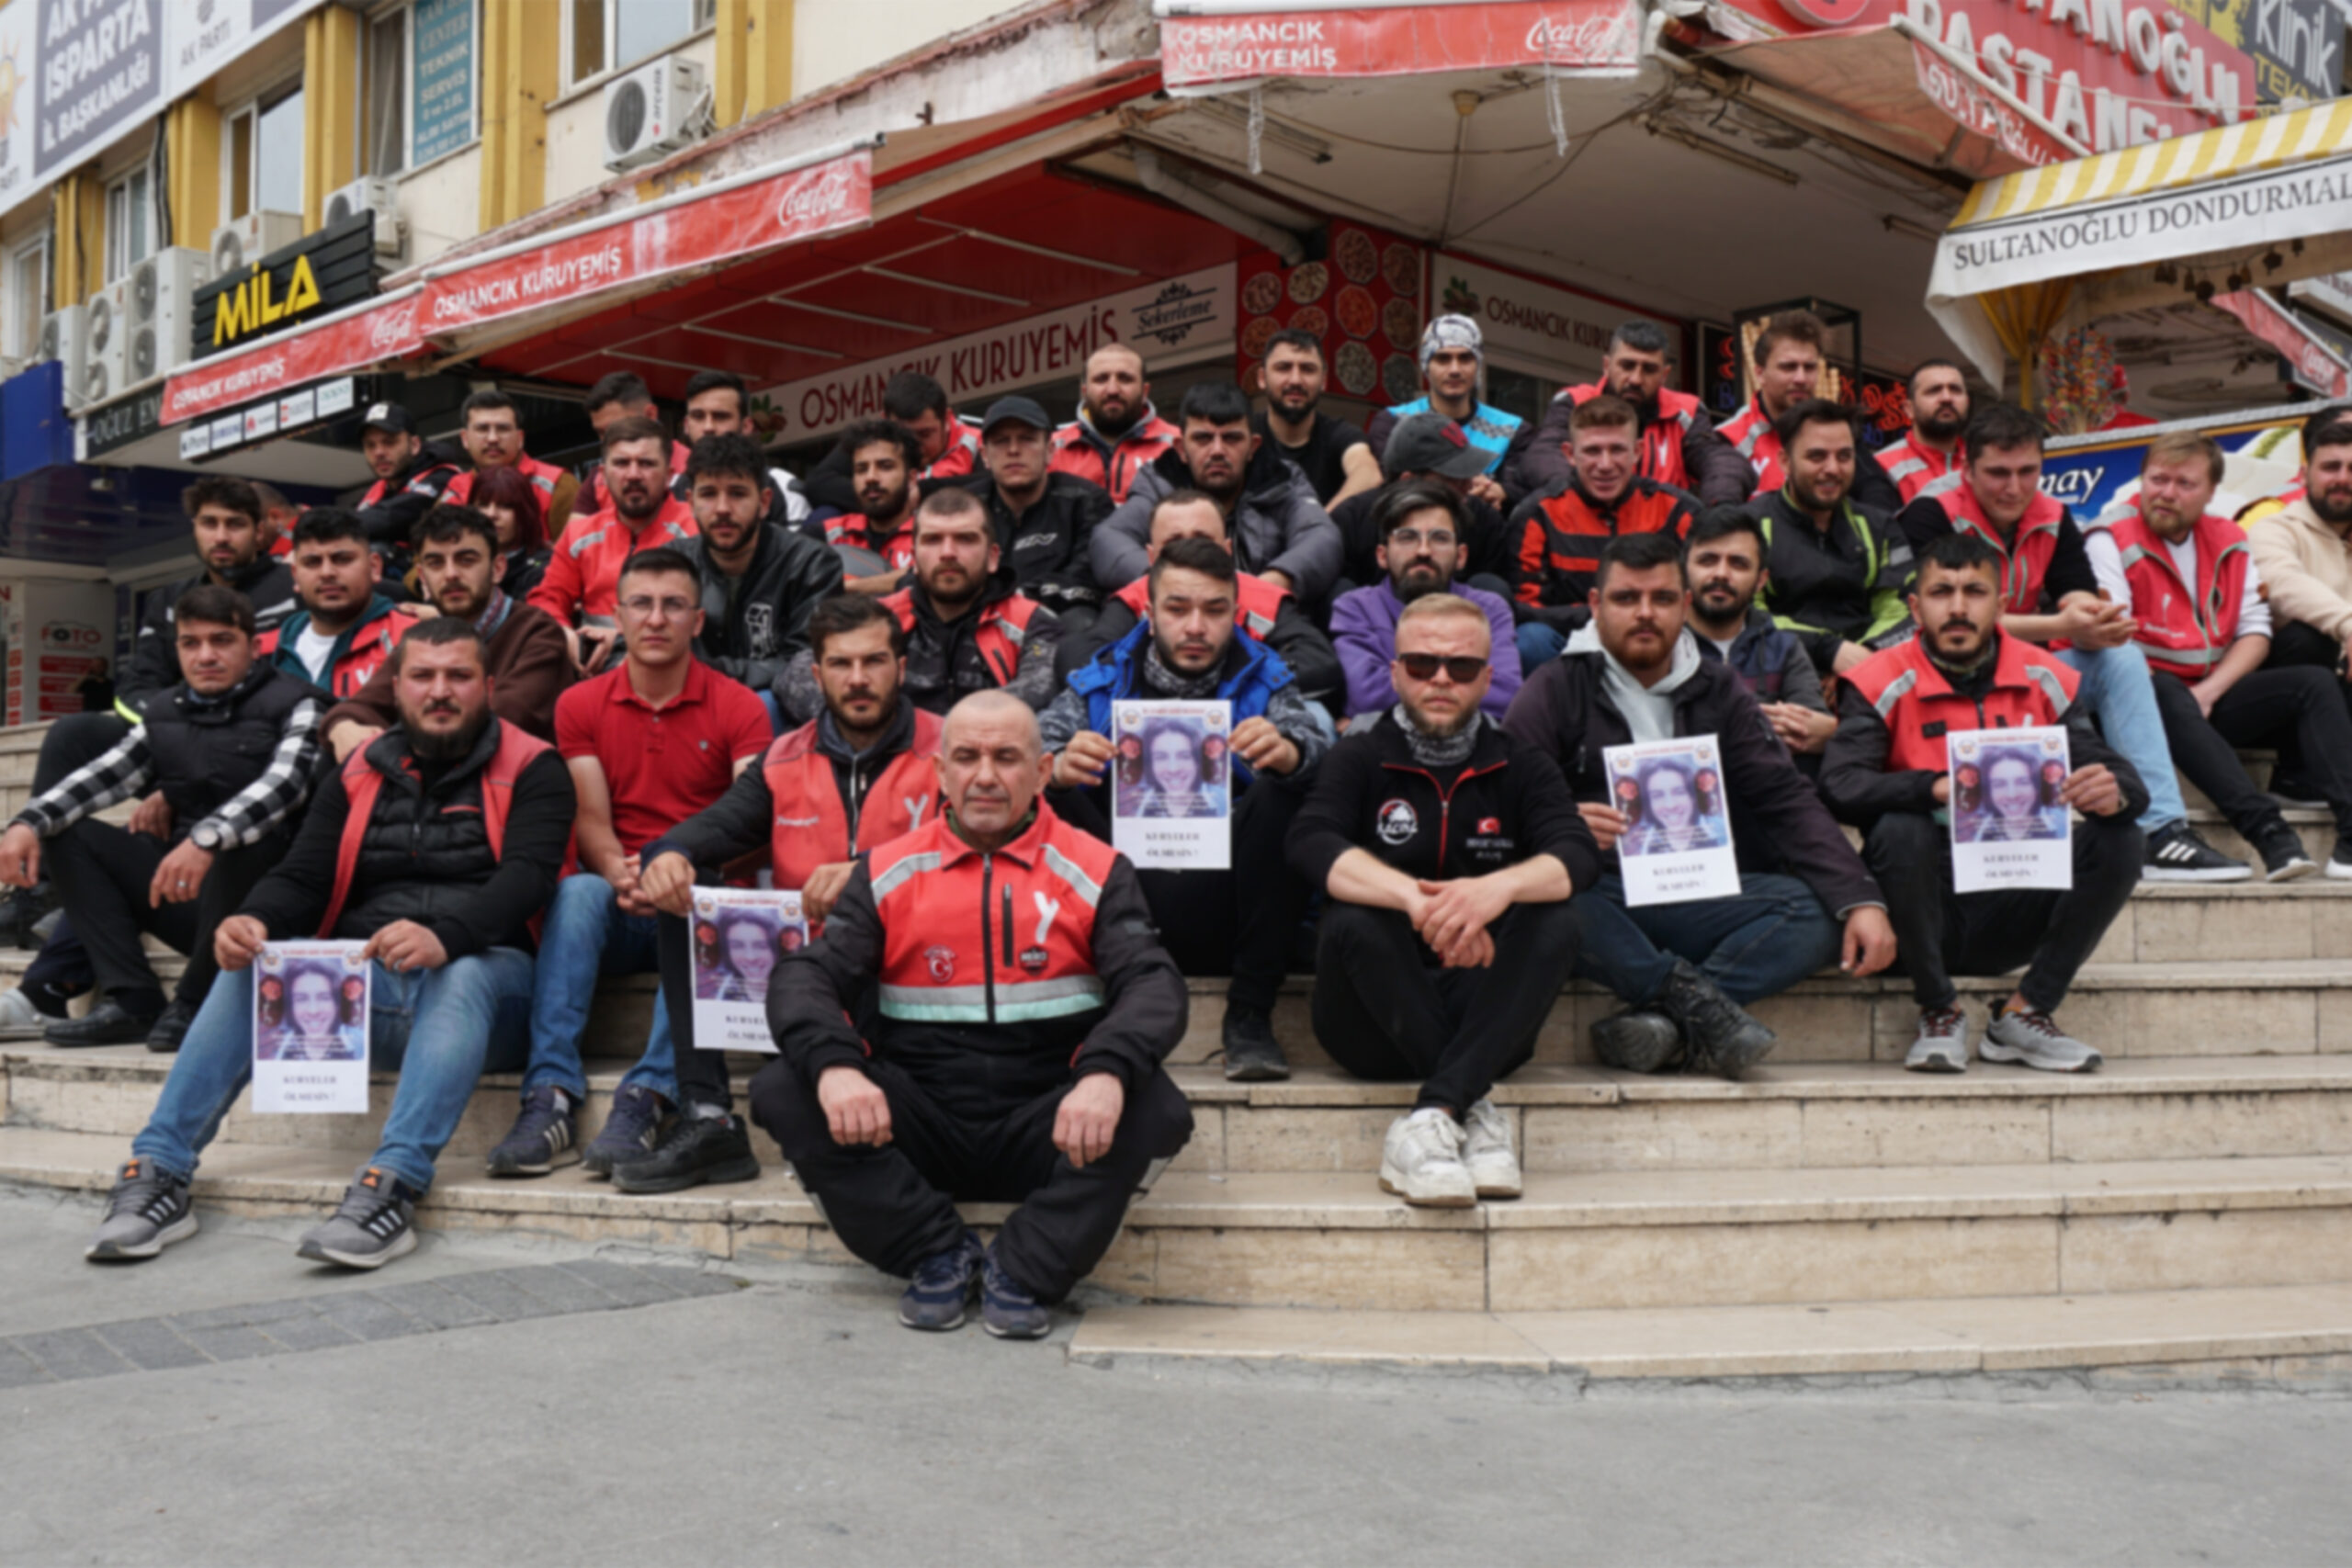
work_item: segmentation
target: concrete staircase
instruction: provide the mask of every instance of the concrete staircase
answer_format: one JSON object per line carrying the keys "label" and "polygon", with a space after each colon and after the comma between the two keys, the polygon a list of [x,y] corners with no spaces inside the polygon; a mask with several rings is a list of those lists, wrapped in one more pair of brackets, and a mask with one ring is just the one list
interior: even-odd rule
{"label": "concrete staircase", "polygon": [[[1374,1179],[1381,1135],[1410,1090],[1346,1080],[1312,1044],[1303,980],[1287,987],[1275,1024],[1301,1071],[1284,1085],[1229,1086],[1210,1063],[1222,1009],[1216,984],[1203,983],[1176,1070],[1198,1118],[1193,1143],[1132,1214],[1095,1281],[1132,1302],[1089,1311],[1070,1347],[1083,1359],[1358,1361],[1639,1378],[2117,1370],[2292,1381],[2352,1369],[2352,884],[2310,881],[2289,887],[2143,888],[2107,939],[2063,1016],[2109,1055],[2104,1073],[2079,1079],[1978,1065],[1960,1078],[1906,1076],[1898,1066],[1916,1016],[1903,983],[1823,976],[1757,1009],[1783,1036],[1773,1060],[1744,1082],[1626,1076],[1590,1064],[1585,1027],[1616,1004],[1581,986],[1565,989],[1533,1065],[1497,1094],[1516,1124],[1529,1174],[1526,1197],[1457,1212],[1415,1211],[1380,1192]],[[491,1182],[478,1159],[512,1120],[515,1083],[486,1079],[447,1155],[424,1215],[428,1225],[700,1253],[718,1259],[848,1261],[763,1136],[760,1181],[658,1199],[628,1199],[573,1169],[539,1181]],[[1,1044],[0,1180],[101,1192],[170,1066],[140,1048],[69,1052]],[[198,1189],[207,1209],[234,1214],[313,1213],[331,1204],[372,1142],[374,1118],[256,1117],[240,1110],[209,1155]],[[634,980],[604,987],[593,1032],[592,1133],[644,1027],[651,987]],[[1965,983],[1976,1020],[2010,982],[1987,977]],[[8,807],[12,738],[0,734],[0,807]],[[2333,829],[2303,824],[2324,859]],[[158,1266],[200,1266],[200,1247]],[[2,953],[2,979],[29,955]]]}

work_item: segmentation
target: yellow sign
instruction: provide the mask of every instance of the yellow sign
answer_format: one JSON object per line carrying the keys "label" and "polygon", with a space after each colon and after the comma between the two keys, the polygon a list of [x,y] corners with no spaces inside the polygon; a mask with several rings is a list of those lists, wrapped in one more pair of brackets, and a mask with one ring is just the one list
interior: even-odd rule
{"label": "yellow sign", "polygon": [[307,254],[298,255],[292,264],[283,299],[273,299],[271,273],[255,263],[248,278],[219,296],[214,320],[213,344],[216,348],[267,330],[288,318],[321,304],[321,294]]}

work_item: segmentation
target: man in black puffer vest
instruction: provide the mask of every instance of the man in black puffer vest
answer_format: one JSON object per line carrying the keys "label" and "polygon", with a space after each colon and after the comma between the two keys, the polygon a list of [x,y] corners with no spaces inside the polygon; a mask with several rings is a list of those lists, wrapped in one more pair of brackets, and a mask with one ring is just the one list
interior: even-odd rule
{"label": "man in black puffer vest", "polygon": [[[39,875],[43,844],[69,919],[81,934],[106,997],[85,1018],[51,1022],[45,1036],[59,1046],[146,1043],[155,1051],[174,1052],[214,982],[213,931],[288,846],[294,815],[310,794],[321,756],[316,727],[325,704],[315,688],[254,660],[254,611],[243,595],[206,583],[178,599],[173,630],[181,681],[146,704],[144,719],[112,748],[38,795],[0,836],[0,881],[28,887]],[[96,813],[160,787],[176,835],[170,843],[94,818]],[[141,948],[142,931],[190,957],[170,1008]]]}
{"label": "man in black puffer vest", "polygon": [[148,1258],[196,1231],[187,1191],[201,1152],[253,1075],[254,963],[267,942],[321,938],[364,942],[370,960],[369,1066],[401,1075],[380,1140],[332,1219],[302,1238],[301,1257],[370,1269],[414,1249],[413,1213],[483,1071],[519,1071],[527,1055],[534,970],[532,925],[561,875],[577,802],[571,775],[553,747],[492,716],[481,634],[468,620],[446,615],[413,626],[394,650],[391,665],[400,725],[353,753],[327,781],[290,850],[216,934],[221,977],[194,1022],[148,1124],[136,1138],[88,1257],[110,1260]]}

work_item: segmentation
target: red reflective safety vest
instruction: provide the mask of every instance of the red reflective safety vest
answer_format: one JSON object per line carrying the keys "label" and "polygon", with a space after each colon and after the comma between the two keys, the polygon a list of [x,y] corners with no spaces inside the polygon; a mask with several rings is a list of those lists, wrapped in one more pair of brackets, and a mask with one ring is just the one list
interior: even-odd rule
{"label": "red reflective safety vest", "polygon": [[[1261,643],[1269,637],[1288,592],[1261,578],[1242,571],[1237,574],[1235,624]],[[1148,620],[1148,576],[1135,581],[1113,595],[1114,601],[1129,608],[1139,620]]]}
{"label": "red reflective safety vest", "polygon": [[[1640,429],[1640,474],[1656,481],[1687,491],[1694,488],[1683,458],[1683,440],[1702,413],[1697,396],[1664,389],[1658,394],[1659,417]],[[1562,393],[1578,406],[1607,389],[1602,383],[1567,387]]]}
{"label": "red reflective safety vest", "polygon": [[[514,466],[530,480],[538,494],[544,519],[550,516],[556,487],[564,476],[565,470],[526,455],[517,457]],[[442,500],[453,504],[469,504],[472,489],[480,469],[459,473],[443,493]]]}
{"label": "red reflective safety vest", "polygon": [[1980,702],[1958,694],[1928,658],[1917,637],[1874,655],[1845,676],[1871,702],[1887,726],[1890,738],[1886,771],[1947,771],[1946,735],[1954,730],[2041,727],[2062,724],[2074,701],[2079,679],[2075,672],[2039,648],[2003,633],[1992,685]]}
{"label": "red reflective safety vest", "polygon": [[[1026,596],[1017,592],[982,605],[978,612],[979,621],[975,633],[975,645],[1001,686],[1010,683],[1018,671],[1027,627],[1040,606]],[[904,589],[882,598],[881,603],[893,613],[904,633],[912,634],[916,619],[911,589]]]}
{"label": "red reflective safety vest", "polygon": [[1030,829],[1002,849],[984,853],[963,841],[942,817],[872,852],[868,862],[872,891],[884,937],[877,1001],[882,1016],[903,1021],[980,1025],[1033,1021],[1085,1013],[1102,1007],[1106,992],[1094,964],[1092,932],[1097,905],[1118,856],[1111,847],[1063,822],[1041,798]]}
{"label": "red reflective safety vest", "polygon": [[862,513],[837,513],[823,522],[828,544],[845,545],[869,550],[881,558],[888,570],[905,570],[912,568],[914,530],[910,519],[876,542],[870,525],[870,520]]}
{"label": "red reflective safety vest", "polygon": [[1917,443],[1915,430],[1906,432],[1902,441],[1888,446],[1879,455],[1882,467],[1899,490],[1905,505],[1936,481],[1962,473],[1965,464],[1963,445],[1956,440],[1950,457]]}
{"label": "red reflective safety vest", "polygon": [[977,421],[962,416],[955,416],[949,431],[949,440],[940,457],[915,476],[918,481],[966,478],[978,470],[980,445],[980,428]]}
{"label": "red reflective safety vest", "polygon": [[772,867],[775,887],[797,892],[816,869],[876,849],[922,827],[932,816],[938,787],[934,768],[944,720],[930,712],[915,710],[913,736],[908,749],[891,759],[867,787],[863,809],[853,823],[844,804],[832,760],[817,748],[815,721],[775,739],[760,764],[773,802]]}
{"label": "red reflective safety vest", "polygon": [[1718,433],[1749,460],[1758,476],[1758,494],[1778,491],[1786,479],[1781,446],[1770,418],[1763,412],[1759,400],[1752,399],[1739,412],[1718,426]]}
{"label": "red reflective safety vest", "polygon": [[2151,667],[2191,682],[2203,679],[2222,660],[2234,637],[2252,557],[2245,531],[2231,520],[2209,513],[2193,527],[2198,582],[2184,584],[2167,547],[2146,525],[2136,507],[2102,521],[2118,548],[2132,596],[2132,611],[2138,627],[2135,638]]}
{"label": "red reflective safety vest", "polygon": [[[348,804],[338,844],[336,866],[329,901],[320,927],[320,938],[330,938],[348,897],[360,850],[384,776],[367,761],[368,747],[360,747],[346,759],[341,769]],[[521,772],[538,755],[553,748],[510,723],[499,721],[499,744],[479,777],[485,831],[493,857],[503,856],[503,836],[511,811],[514,787]],[[536,934],[544,915],[534,917],[530,927]]]}
{"label": "red reflective safety vest", "polygon": [[[339,700],[355,696],[388,658],[407,629],[417,624],[417,618],[395,609],[363,628],[329,671],[328,691]],[[257,659],[273,659],[280,644],[282,626],[259,633],[254,645]],[[301,676],[304,671],[290,666],[288,672]]]}
{"label": "red reflective safety vest", "polygon": [[1182,434],[1177,426],[1153,412],[1111,443],[1107,465],[1102,446],[1082,421],[1073,420],[1057,428],[1052,434],[1049,470],[1070,474],[1103,488],[1116,502],[1125,501],[1137,473],[1172,447]]}
{"label": "red reflective safety vest", "polygon": [[1941,506],[1955,531],[1979,536],[2003,555],[2002,582],[2005,610],[2009,614],[2039,615],[2042,589],[2065,513],[2063,503],[2038,491],[2018,525],[2014,543],[2005,540],[1990,522],[1962,471],[1956,470],[1919,488],[1919,493],[1932,496]]}

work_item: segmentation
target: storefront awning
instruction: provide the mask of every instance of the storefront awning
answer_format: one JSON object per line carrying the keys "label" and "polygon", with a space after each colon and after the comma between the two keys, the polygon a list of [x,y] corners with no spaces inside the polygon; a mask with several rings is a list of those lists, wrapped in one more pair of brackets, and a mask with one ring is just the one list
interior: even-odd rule
{"label": "storefront awning", "polygon": [[2126,311],[2176,304],[2202,281],[2215,292],[2331,273],[2352,265],[2352,98],[2239,125],[2011,175],[1976,186],[1939,243],[1927,298],[1928,310],[1989,376],[2000,377],[2006,356],[2024,363],[2051,334]]}
{"label": "storefront awning", "polygon": [[1635,0],[1448,0],[1441,5],[1385,0],[1154,0],[1159,19],[1163,79],[1172,92],[1210,91],[1252,85],[1274,77],[1303,80],[1375,77],[1531,67],[1559,73],[1631,73],[1638,64],[1642,11]]}

